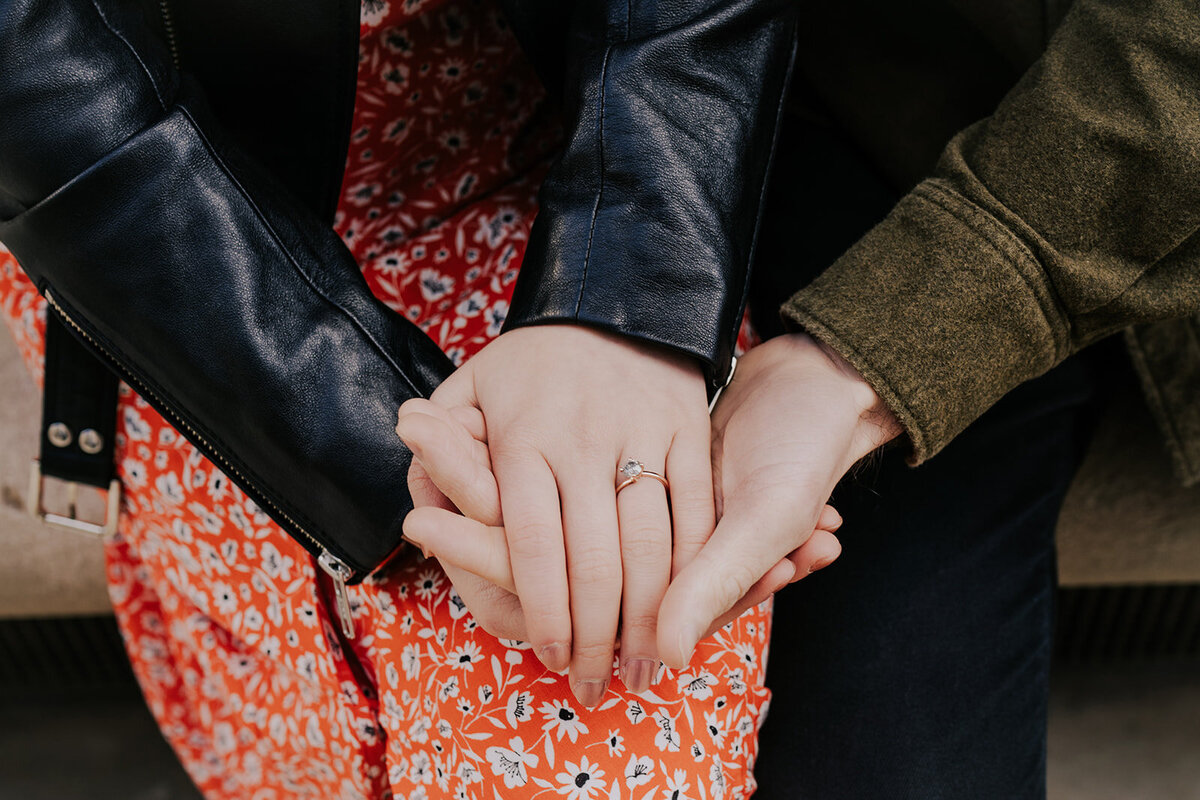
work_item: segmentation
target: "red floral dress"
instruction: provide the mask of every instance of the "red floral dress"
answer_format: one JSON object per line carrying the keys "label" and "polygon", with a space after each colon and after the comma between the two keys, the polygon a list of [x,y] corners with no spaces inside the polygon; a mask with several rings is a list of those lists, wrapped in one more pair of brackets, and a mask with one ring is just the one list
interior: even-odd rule
{"label": "red floral dress", "polygon": [[[700,645],[689,668],[679,673],[661,667],[657,686],[640,698],[627,693],[616,676],[599,708],[579,708],[562,676],[546,671],[525,643],[497,640],[479,628],[435,561],[401,560],[350,591],[357,638],[346,643],[336,632],[330,588],[310,557],[129,388],[122,385],[118,421],[118,474],[126,490],[119,535],[105,544],[110,595],[136,675],[161,730],[205,797],[250,800],[301,798],[536,798],[664,800],[743,798],[752,793],[756,734],[769,702],[763,679],[770,620],[768,607],[754,609]],[[536,187],[556,144],[557,133],[542,111],[542,89],[491,4],[408,0],[364,0],[358,88],[350,152],[335,227],[353,252],[376,296],[423,327],[458,364],[499,334],[534,215]],[[0,308],[39,381],[45,306],[12,257],[0,247]]]}

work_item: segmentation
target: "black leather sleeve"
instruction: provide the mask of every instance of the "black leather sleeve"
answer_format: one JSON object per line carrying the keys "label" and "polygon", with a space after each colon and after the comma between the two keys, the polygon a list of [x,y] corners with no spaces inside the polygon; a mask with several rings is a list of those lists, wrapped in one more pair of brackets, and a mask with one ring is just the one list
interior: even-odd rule
{"label": "black leather sleeve", "polygon": [[[542,186],[538,213],[507,321],[508,328],[548,322],[582,323],[658,343],[695,356],[705,365],[712,385],[724,384],[742,312],[766,179],[794,49],[795,36],[792,4],[783,0],[688,0],[672,3],[602,0],[575,3],[571,17],[546,13],[547,0],[509,0],[506,9],[519,37],[543,72],[560,62],[562,77],[547,74],[548,86],[561,86],[566,123],[566,148]],[[549,29],[559,23],[565,28],[562,46],[552,45]]]}
{"label": "black leather sleeve", "polygon": [[400,545],[401,520],[410,506],[405,481],[410,455],[394,434],[396,409],[406,398],[428,394],[453,368],[429,338],[373,298],[350,254],[333,232],[223,136],[194,83],[174,70],[168,54],[130,4],[112,0],[0,0],[0,238],[75,332],[302,544],[315,553],[327,550],[363,577]]}

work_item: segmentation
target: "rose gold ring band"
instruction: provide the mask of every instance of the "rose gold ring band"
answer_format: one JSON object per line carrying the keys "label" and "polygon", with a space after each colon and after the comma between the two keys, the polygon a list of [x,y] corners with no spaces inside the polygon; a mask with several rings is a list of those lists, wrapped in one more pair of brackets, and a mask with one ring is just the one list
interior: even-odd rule
{"label": "rose gold ring band", "polygon": [[662,474],[645,469],[641,462],[634,459],[629,459],[618,469],[618,481],[623,475],[624,479],[616,487],[616,493],[645,477],[653,478],[661,483],[669,493],[670,487],[668,480]]}

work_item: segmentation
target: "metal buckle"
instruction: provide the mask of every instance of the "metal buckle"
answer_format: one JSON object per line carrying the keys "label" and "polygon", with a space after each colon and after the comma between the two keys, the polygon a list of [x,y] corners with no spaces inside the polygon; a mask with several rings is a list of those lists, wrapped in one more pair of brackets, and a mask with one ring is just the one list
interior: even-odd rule
{"label": "metal buckle", "polygon": [[32,516],[46,523],[77,532],[103,538],[116,534],[121,500],[121,485],[119,480],[113,479],[109,485],[106,498],[107,502],[106,515],[103,523],[90,522],[76,518],[76,505],[79,483],[70,481],[64,481],[68,487],[68,510],[66,515],[48,511],[42,507],[43,489],[45,478],[42,474],[39,460],[34,459],[31,466],[28,500],[28,508]]}

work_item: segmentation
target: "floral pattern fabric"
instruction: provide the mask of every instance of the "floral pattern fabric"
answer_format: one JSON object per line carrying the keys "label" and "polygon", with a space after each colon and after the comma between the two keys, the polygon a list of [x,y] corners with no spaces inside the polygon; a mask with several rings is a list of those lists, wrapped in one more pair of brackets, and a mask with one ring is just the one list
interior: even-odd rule
{"label": "floral pattern fabric", "polygon": [[[349,591],[357,636],[349,641],[338,634],[330,584],[311,557],[133,391],[122,385],[119,402],[117,471],[125,489],[119,534],[105,544],[110,594],[135,673],[162,732],[205,797],[245,800],[367,798],[718,800],[748,797],[754,787],[751,769],[769,694],[763,683],[770,619],[767,605],[752,610],[701,644],[686,671],[660,670],[656,687],[640,698],[625,691],[617,676],[597,710],[579,708],[563,676],[546,671],[525,643],[497,640],[479,628],[435,561],[404,557]],[[450,3],[433,0],[365,0],[362,11],[359,78],[351,146],[335,227],[355,256],[374,294],[419,325],[459,364],[499,333],[536,209],[534,193],[559,135],[543,105],[542,90],[498,13],[487,3]],[[39,383],[46,306],[7,251],[0,247],[0,309]]]}

